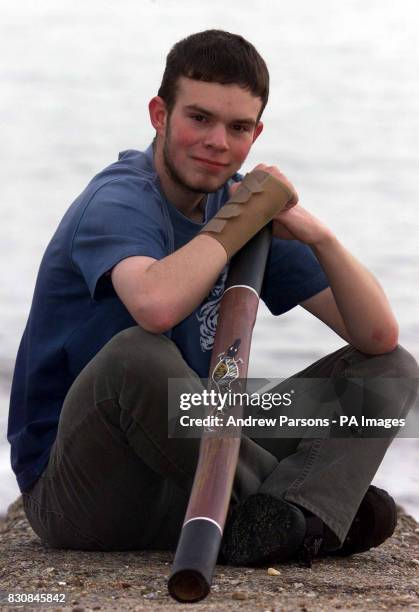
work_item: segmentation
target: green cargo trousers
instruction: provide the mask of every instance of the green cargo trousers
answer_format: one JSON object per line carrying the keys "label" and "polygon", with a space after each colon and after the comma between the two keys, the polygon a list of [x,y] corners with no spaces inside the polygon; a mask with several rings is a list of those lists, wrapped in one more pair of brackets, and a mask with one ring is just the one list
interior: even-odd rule
{"label": "green cargo trousers", "polygon": [[[56,440],[53,444],[48,465],[35,485],[23,495],[24,508],[31,525],[42,541],[53,547],[88,550],[175,549],[186,510],[199,452],[199,438],[168,438],[167,379],[174,378],[188,379],[185,392],[202,392],[202,384],[196,373],[187,365],[175,344],[165,336],[151,334],[136,326],[121,332],[108,342],[86,366],[71,386],[62,408]],[[391,442],[389,437],[365,438],[269,438],[253,440],[243,435],[231,503],[231,507],[255,492],[264,492],[300,505],[320,517],[335,536],[337,546],[343,542],[362,499]],[[391,396],[396,406],[395,413],[404,414],[414,399],[401,392],[397,384],[397,377],[418,377],[418,367],[413,357],[402,346],[385,355],[364,355],[349,345],[316,362],[295,376],[300,378],[361,377],[392,377]]]}

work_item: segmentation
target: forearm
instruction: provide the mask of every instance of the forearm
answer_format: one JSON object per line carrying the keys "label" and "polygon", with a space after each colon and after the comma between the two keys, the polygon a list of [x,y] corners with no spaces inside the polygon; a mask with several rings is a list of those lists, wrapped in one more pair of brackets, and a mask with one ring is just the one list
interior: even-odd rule
{"label": "forearm", "polygon": [[143,306],[148,312],[142,312],[141,316],[158,321],[158,331],[166,331],[187,317],[203,300],[210,292],[227,262],[227,256],[223,247],[214,238],[204,235],[199,235],[183,247],[167,257],[152,264],[147,270],[143,278],[141,292],[144,297]]}
{"label": "forearm", "polygon": [[362,352],[375,354],[388,352],[397,346],[398,336],[398,325],[386,296],[379,283],[369,271],[350,253],[343,246],[333,234],[328,234],[324,239],[311,246],[327,276],[338,308],[343,320],[352,344]]}
{"label": "forearm", "polygon": [[[224,266],[231,257],[281,210],[294,205],[296,198],[294,191],[287,184],[285,177],[274,177],[267,171],[269,167],[258,167],[244,177],[242,184],[235,189],[228,201],[204,227],[192,241],[171,255],[151,265],[142,279],[142,287],[143,303],[148,310],[140,314],[140,320],[144,320],[144,316],[153,315],[155,307],[160,311],[161,324],[157,325],[157,329],[168,329],[182,320],[192,312],[209,293]],[[147,299],[147,288],[151,289],[148,295],[153,299]]]}

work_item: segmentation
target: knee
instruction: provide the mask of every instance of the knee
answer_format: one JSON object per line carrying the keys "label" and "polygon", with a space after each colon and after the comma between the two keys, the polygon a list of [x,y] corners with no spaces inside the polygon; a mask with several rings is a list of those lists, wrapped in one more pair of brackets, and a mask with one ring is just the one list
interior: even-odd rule
{"label": "knee", "polygon": [[393,351],[376,357],[380,369],[377,370],[377,361],[366,375],[365,384],[366,398],[371,400],[370,410],[376,406],[381,412],[380,416],[386,416],[390,418],[406,417],[409,411],[416,402],[418,386],[419,369],[415,358],[402,346],[398,345]]}
{"label": "knee", "polygon": [[402,415],[406,416],[409,411],[416,405],[418,391],[419,375],[419,367],[415,358],[405,349],[402,346],[398,345],[395,350],[389,353],[389,357],[392,361],[392,373],[386,375],[390,378],[392,376],[397,380],[393,380],[394,384],[399,386],[397,396],[402,407]]}
{"label": "knee", "polygon": [[149,333],[139,326],[135,326],[126,329],[118,333],[103,347],[102,351],[103,355],[109,363],[127,365],[132,362],[138,365],[145,363],[154,363],[164,351],[172,350],[171,344],[173,344],[166,336]]}
{"label": "knee", "polygon": [[416,359],[405,348],[400,345],[398,345],[394,350],[389,353],[384,354],[380,356],[385,366],[385,374],[387,377],[402,378],[418,378],[419,374],[419,368]]}
{"label": "knee", "polygon": [[388,353],[376,355],[367,355],[355,350],[350,351],[347,361],[349,366],[346,370],[346,378],[363,378],[363,385],[378,398],[392,398],[393,405],[400,405],[405,403],[411,405],[416,397],[419,375],[419,367],[414,357],[403,347],[398,345],[394,350]]}
{"label": "knee", "polygon": [[163,376],[176,378],[186,376],[189,369],[179,350],[173,341],[163,335],[150,333],[139,326],[134,326],[116,334],[106,346],[106,358],[117,367],[121,367],[125,375],[132,373],[143,380],[150,382],[155,379],[157,374],[159,379]]}
{"label": "knee", "polygon": [[171,362],[177,358],[175,345],[167,337],[151,334],[138,326],[134,326],[121,331],[108,341],[91,361],[81,374],[79,378],[91,387],[92,379],[96,395],[112,394],[117,393],[126,380],[142,382],[151,376],[152,371],[161,371],[159,364],[169,358]]}
{"label": "knee", "polygon": [[165,341],[171,342],[165,336],[157,334],[153,334],[147,331],[138,325],[124,329],[117,334],[107,343],[106,347],[116,352],[129,353],[138,349],[141,347],[151,346],[164,344]]}
{"label": "knee", "polygon": [[347,358],[348,367],[347,372],[348,376],[373,378],[374,377],[399,378],[417,378],[419,375],[419,367],[414,357],[404,348],[399,344],[392,352],[376,355],[367,355],[354,349],[351,350]]}

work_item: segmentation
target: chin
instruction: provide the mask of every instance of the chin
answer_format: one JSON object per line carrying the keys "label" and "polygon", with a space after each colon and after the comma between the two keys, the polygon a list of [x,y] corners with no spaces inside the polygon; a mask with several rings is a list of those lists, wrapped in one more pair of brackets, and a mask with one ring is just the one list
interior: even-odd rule
{"label": "chin", "polygon": [[196,185],[191,184],[190,187],[192,191],[204,193],[211,193],[215,192],[224,185],[226,181],[221,181],[223,182],[217,181],[218,182],[212,181],[206,181],[208,182],[203,182],[195,184]]}
{"label": "chin", "polygon": [[189,181],[190,188],[197,191],[200,190],[204,193],[209,193],[217,191],[220,188],[231,178],[232,174],[229,173],[227,176],[221,177],[220,176],[195,178],[194,180]]}

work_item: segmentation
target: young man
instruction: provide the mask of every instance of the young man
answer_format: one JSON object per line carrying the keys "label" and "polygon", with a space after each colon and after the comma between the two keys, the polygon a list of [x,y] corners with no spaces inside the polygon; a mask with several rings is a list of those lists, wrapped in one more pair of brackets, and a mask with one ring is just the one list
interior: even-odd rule
{"label": "young man", "polygon": [[[268,98],[269,80],[266,65],[253,46],[241,37],[222,31],[205,31],[180,41],[170,52],[159,93],[149,103],[150,120],[157,136],[146,152],[127,151],[91,181],[64,216],[42,259],[29,319],[19,349],[12,389],[8,437],[12,447],[12,464],[20,486],[28,519],[41,539],[52,546],[85,549],[114,550],[176,547],[200,449],[198,439],[167,438],[167,378],[185,378],[191,392],[202,390],[199,377],[207,377],[219,301],[230,257],[257,231],[260,218],[274,219],[274,234],[262,297],[276,316],[299,304],[323,321],[349,344],[298,374],[305,377],[416,375],[416,363],[397,343],[399,328],[383,291],[371,274],[344,248],[329,229],[300,205],[292,183],[274,166],[259,164],[242,186],[238,172],[263,128],[261,116]],[[223,556],[228,563],[253,564],[296,557],[315,540],[311,555],[337,549],[341,555],[365,550],[389,537],[395,527],[395,504],[385,492],[369,486],[391,439],[259,440],[243,439],[223,548]],[[238,217],[228,218],[222,208],[232,193],[241,200]],[[406,402],[395,383],[391,393],[398,412]]]}

